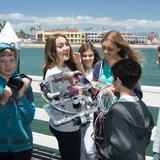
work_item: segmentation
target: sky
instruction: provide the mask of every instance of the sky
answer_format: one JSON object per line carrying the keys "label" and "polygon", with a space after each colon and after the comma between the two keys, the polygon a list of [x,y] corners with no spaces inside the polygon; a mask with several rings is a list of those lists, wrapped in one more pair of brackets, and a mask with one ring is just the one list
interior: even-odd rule
{"label": "sky", "polygon": [[149,32],[153,32],[160,33],[160,0],[2,0],[0,6],[0,22],[6,21],[10,22],[13,28],[17,31],[24,30],[22,31],[31,32],[29,28],[33,27],[37,29],[53,29],[57,28],[61,29],[73,27],[81,31],[89,30],[94,31],[106,31],[115,29],[120,31],[139,32],[137,33]]}

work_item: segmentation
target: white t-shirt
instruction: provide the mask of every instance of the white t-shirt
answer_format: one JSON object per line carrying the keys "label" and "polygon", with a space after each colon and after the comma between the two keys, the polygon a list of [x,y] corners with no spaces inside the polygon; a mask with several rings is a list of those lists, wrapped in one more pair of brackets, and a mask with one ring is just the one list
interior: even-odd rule
{"label": "white t-shirt", "polygon": [[94,80],[93,79],[93,69],[89,69],[91,70],[86,70],[86,78],[90,81]]}
{"label": "white t-shirt", "polygon": [[[91,70],[86,70],[86,78],[91,82],[93,79],[93,69],[89,69]],[[90,122],[94,123],[93,122],[94,114],[92,113],[88,116],[90,116]]]}
{"label": "white t-shirt", "polygon": [[[75,126],[71,120],[70,122],[57,126],[56,127],[51,119],[50,120],[49,122],[51,126],[55,129],[59,131],[66,132],[72,132],[76,131],[80,129],[80,127],[76,125]],[[72,71],[67,67],[60,67],[56,66],[52,68],[47,70],[45,77],[45,79],[46,79],[51,76],[62,72],[67,72]],[[64,117],[64,113],[55,109],[54,108],[53,106],[54,111],[53,109],[53,111],[55,118],[55,119],[59,120],[63,118]],[[62,85],[60,87],[64,89],[65,91],[69,85],[70,87],[70,83],[67,81],[63,81],[65,82],[60,84]]]}
{"label": "white t-shirt", "polygon": [[119,101],[124,102],[135,102],[139,101],[139,98],[136,96],[131,96],[127,95],[125,96],[121,96],[119,100]]}

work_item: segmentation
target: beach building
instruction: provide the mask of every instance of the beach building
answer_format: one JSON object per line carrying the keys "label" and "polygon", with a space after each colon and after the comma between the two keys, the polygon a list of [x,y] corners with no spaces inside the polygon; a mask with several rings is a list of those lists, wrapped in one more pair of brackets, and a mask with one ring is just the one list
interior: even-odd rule
{"label": "beach building", "polygon": [[100,31],[95,32],[91,31],[93,32],[88,32],[84,33],[86,34],[86,42],[99,43],[100,43],[102,38],[104,34],[104,32],[100,32]]}
{"label": "beach building", "polygon": [[147,44],[148,40],[148,36],[146,35],[141,35],[135,34],[131,32],[121,32],[122,36],[127,43],[132,44]]}
{"label": "beach building", "polygon": [[[146,35],[138,35],[131,32],[121,32],[122,36],[127,43],[132,44],[147,44],[148,40],[148,36]],[[102,32],[96,31],[98,32],[86,32],[86,41],[89,42],[96,43],[100,43],[102,38],[108,31]]]}
{"label": "beach building", "polygon": [[153,40],[153,44],[157,44],[160,45],[160,33],[156,36],[155,37]]}
{"label": "beach building", "polygon": [[[60,33],[65,35],[69,41],[69,43],[74,44],[81,44],[85,42],[100,43],[102,38],[104,34],[108,32],[109,31],[78,31],[77,29],[73,28],[67,28],[65,29],[51,29],[38,31],[36,34],[36,41],[39,43],[45,43],[45,41],[47,37],[55,34]],[[149,39],[147,35],[141,35],[135,34],[131,32],[121,32],[122,35],[125,41],[130,44],[148,44]]]}
{"label": "beach building", "polygon": [[45,43],[46,40],[48,36],[50,36],[58,33],[63,34],[66,36],[69,41],[70,44],[80,44],[85,42],[85,32],[79,32],[77,29],[73,28],[68,28],[64,29],[51,29],[38,31],[36,34],[36,38],[37,42],[41,43]]}

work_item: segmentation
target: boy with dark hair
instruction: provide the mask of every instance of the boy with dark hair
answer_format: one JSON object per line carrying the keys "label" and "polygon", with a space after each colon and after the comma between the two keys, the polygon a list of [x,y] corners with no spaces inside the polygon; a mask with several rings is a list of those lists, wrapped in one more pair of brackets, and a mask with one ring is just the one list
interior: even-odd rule
{"label": "boy with dark hair", "polygon": [[[31,85],[31,79],[26,76],[20,78],[16,80],[16,76],[15,73],[17,65],[17,54],[16,49],[12,45],[5,43],[0,43],[0,124],[0,160],[31,160],[33,140],[32,137],[32,132],[30,126],[31,123],[34,118],[35,110],[35,106],[33,102],[33,95]],[[15,77],[13,78],[13,73]]]}
{"label": "boy with dark hair", "polygon": [[104,144],[102,144],[100,148],[99,153],[103,158],[101,159],[112,160],[145,160],[145,150],[150,141],[151,133],[152,129],[154,125],[153,119],[146,105],[133,93],[133,89],[135,85],[140,78],[142,71],[140,64],[134,60],[127,58],[121,60],[114,64],[111,70],[113,75],[113,81],[116,91],[120,93],[120,98],[118,102],[113,105],[109,112],[105,115],[104,128]]}

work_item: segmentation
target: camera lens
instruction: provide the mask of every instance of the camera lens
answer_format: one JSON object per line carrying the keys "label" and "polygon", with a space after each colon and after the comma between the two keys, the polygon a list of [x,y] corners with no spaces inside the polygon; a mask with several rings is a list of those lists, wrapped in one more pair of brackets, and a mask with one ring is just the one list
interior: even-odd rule
{"label": "camera lens", "polygon": [[78,108],[81,106],[80,103],[79,99],[77,98],[79,97],[73,97],[72,99],[73,103],[73,107],[77,109]]}
{"label": "camera lens", "polygon": [[17,91],[23,86],[23,80],[22,82],[21,77],[17,77],[19,76],[15,77],[11,77],[9,80],[7,85],[11,88]]}

